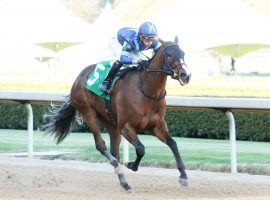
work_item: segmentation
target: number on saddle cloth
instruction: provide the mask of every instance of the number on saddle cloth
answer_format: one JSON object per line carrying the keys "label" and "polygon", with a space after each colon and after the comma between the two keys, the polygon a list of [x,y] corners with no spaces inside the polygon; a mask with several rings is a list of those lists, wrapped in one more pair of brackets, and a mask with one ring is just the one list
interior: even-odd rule
{"label": "number on saddle cloth", "polygon": [[103,61],[96,64],[95,70],[94,70],[89,74],[88,79],[85,84],[85,87],[89,90],[97,95],[105,98],[109,100],[109,95],[102,92],[99,88],[99,86],[101,83],[107,76],[109,72],[112,65],[113,65],[114,61]]}
{"label": "number on saddle cloth", "polygon": [[[105,93],[102,91],[101,91],[99,87],[101,83],[107,76],[109,72],[112,65],[113,65],[114,61],[103,61],[98,63],[97,62],[95,70],[90,73],[88,77],[88,79],[85,84],[85,87],[89,90],[97,95],[105,98],[108,100],[110,99],[110,95]],[[116,82],[127,73],[130,71],[137,70],[137,67],[131,67],[123,66],[124,69],[120,70],[116,75],[114,78],[112,85],[112,88]]]}

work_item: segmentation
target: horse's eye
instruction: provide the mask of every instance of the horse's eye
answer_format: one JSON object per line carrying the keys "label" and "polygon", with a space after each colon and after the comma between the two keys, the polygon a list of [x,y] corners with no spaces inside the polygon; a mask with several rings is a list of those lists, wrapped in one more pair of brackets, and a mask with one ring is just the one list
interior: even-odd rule
{"label": "horse's eye", "polygon": [[172,57],[172,54],[171,53],[167,53],[166,56],[168,57]]}

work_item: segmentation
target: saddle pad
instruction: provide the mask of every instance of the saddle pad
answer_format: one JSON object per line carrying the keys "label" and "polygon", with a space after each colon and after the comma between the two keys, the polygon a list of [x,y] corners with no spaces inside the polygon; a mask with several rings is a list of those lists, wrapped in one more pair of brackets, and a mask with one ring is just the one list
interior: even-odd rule
{"label": "saddle pad", "polygon": [[110,95],[103,93],[99,88],[99,87],[101,83],[106,77],[109,72],[110,69],[114,62],[115,61],[103,61],[98,63],[97,62],[95,70],[90,73],[88,77],[88,79],[85,84],[85,87],[89,90],[97,95],[105,98],[108,100],[110,99]]}

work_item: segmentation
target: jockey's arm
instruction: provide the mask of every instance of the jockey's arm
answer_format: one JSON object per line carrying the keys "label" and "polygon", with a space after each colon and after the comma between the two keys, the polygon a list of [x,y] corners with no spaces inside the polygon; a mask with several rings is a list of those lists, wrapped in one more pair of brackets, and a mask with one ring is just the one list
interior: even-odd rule
{"label": "jockey's arm", "polygon": [[152,47],[154,51],[155,54],[159,48],[161,45],[161,44],[158,40],[158,39],[154,41],[152,45]]}
{"label": "jockey's arm", "polygon": [[132,48],[131,49],[131,45],[126,42],[124,42],[120,58],[120,62],[123,64],[129,65],[134,64],[138,64],[138,61],[133,59],[129,56],[131,52]]}

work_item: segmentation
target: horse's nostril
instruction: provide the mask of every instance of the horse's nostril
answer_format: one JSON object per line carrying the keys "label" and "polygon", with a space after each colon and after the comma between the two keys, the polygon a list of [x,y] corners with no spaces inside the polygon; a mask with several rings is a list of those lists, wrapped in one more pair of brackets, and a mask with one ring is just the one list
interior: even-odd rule
{"label": "horse's nostril", "polygon": [[180,78],[184,79],[188,78],[187,77],[186,73],[180,73]]}

